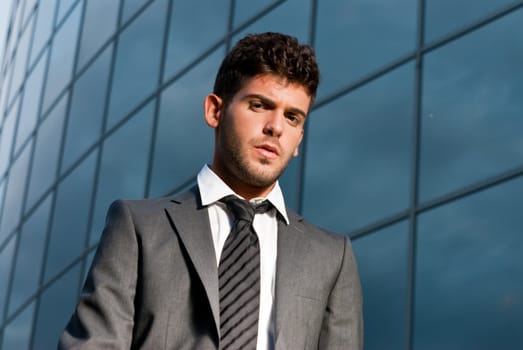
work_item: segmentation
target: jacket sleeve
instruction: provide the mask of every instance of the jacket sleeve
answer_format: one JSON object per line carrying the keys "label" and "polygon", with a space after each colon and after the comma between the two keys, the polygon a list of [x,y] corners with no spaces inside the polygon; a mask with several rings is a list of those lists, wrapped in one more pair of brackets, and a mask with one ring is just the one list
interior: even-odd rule
{"label": "jacket sleeve", "polygon": [[331,292],[325,312],[319,342],[318,349],[363,350],[363,327],[362,304],[362,294],[359,276],[350,241],[346,236],[345,239],[343,259],[338,275],[337,279]]}
{"label": "jacket sleeve", "polygon": [[126,204],[120,200],[112,204],[107,215],[106,225],[77,306],[59,341],[58,349],[129,349],[132,341],[133,320],[134,314],[134,300],[137,276],[138,246],[132,218]]}

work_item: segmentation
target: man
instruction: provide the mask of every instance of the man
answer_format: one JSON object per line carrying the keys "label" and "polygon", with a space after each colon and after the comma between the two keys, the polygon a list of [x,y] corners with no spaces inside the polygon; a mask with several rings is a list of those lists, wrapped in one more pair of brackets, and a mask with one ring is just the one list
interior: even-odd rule
{"label": "man", "polygon": [[[360,282],[349,239],[319,229],[285,207],[278,179],[293,156],[297,156],[306,118],[315,97],[319,74],[314,53],[309,46],[299,44],[295,38],[274,32],[248,36],[241,40],[224,59],[217,75],[213,92],[204,99],[205,122],[215,130],[215,147],[212,163],[203,167],[197,178],[198,185],[190,191],[169,198],[135,201],[117,201],[110,208],[105,229],[77,308],[60,340],[60,348],[66,349],[362,349],[362,319]],[[264,213],[255,214],[254,205],[264,201]],[[237,213],[243,210],[251,216],[246,219]],[[240,245],[246,250],[238,254]]]}

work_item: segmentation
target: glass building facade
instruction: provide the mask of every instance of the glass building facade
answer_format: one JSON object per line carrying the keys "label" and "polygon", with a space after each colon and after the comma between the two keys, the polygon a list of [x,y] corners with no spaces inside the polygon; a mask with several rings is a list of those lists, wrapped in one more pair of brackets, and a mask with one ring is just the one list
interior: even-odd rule
{"label": "glass building facade", "polygon": [[194,183],[197,172],[212,157],[213,133],[203,122],[202,100],[211,90],[215,73],[226,51],[245,33],[281,30],[315,46],[323,76],[317,100],[310,115],[300,156],[292,162],[281,180],[288,204],[316,224],[352,237],[364,289],[365,349],[523,349],[523,82],[523,0],[279,0],[12,0],[9,28],[0,69],[0,349],[54,349],[58,338],[73,309],[103,226],[106,209],[114,199],[171,195]]}

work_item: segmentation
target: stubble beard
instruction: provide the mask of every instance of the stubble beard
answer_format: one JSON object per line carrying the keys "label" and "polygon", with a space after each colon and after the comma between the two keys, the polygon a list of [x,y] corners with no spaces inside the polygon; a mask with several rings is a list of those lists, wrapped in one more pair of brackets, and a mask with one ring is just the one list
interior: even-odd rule
{"label": "stubble beard", "polygon": [[243,155],[241,145],[234,136],[230,135],[226,140],[227,146],[227,151],[224,164],[234,176],[242,182],[254,187],[265,188],[272,186],[279,178],[287,166],[290,159],[285,161],[281,168],[269,169],[263,169],[264,166],[270,166],[271,161],[265,158],[261,158],[258,160],[260,164],[253,164],[247,159],[247,155]]}

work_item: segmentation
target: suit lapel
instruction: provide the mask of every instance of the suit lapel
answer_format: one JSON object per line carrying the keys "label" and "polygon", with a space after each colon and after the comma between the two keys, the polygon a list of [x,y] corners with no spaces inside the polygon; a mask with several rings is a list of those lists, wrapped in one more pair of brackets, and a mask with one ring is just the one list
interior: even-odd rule
{"label": "suit lapel", "polygon": [[278,240],[275,295],[275,345],[276,349],[282,349],[286,348],[285,341],[286,335],[285,328],[294,326],[286,320],[293,311],[296,297],[300,288],[300,281],[301,271],[305,262],[304,257],[308,256],[309,243],[303,230],[302,218],[293,212],[289,212],[289,218],[290,224],[286,225],[281,219],[278,223]]}
{"label": "suit lapel", "polygon": [[211,307],[218,333],[219,335],[219,300],[217,266],[215,255],[214,246],[211,233],[209,219],[207,209],[202,207],[197,186],[193,188],[189,191],[174,197],[172,201],[175,204],[166,209],[171,218],[177,232],[201,280],[208,298]]}

